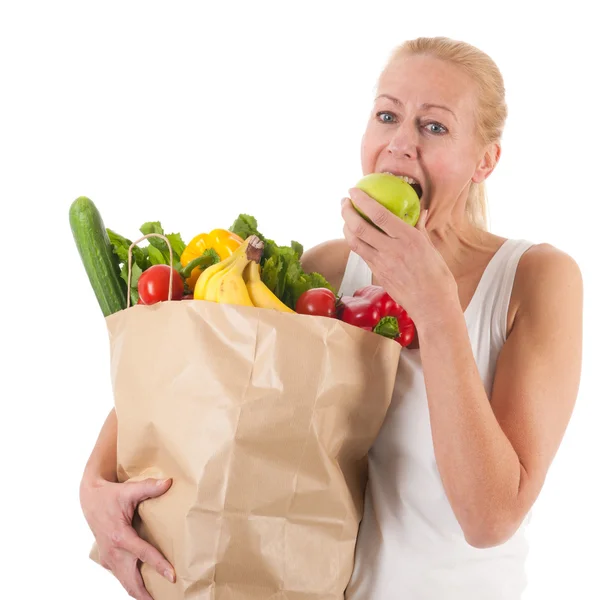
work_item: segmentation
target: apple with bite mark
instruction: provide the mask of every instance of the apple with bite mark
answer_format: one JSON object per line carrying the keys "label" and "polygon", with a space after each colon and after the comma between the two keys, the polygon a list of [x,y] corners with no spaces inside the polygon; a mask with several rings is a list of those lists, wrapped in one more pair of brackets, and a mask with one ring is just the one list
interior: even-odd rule
{"label": "apple with bite mark", "polygon": [[[365,176],[354,187],[360,189],[382,205],[391,212],[410,225],[415,226],[419,218],[420,212],[420,202],[418,194],[410,184],[400,178],[388,173],[372,173]],[[358,213],[369,222],[373,224],[371,220],[353,204]]]}

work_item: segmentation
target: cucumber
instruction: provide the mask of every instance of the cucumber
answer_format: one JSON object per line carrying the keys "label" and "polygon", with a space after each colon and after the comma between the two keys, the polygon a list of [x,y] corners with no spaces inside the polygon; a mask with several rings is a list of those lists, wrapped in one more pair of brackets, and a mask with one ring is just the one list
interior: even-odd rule
{"label": "cucumber", "polygon": [[127,285],[120,275],[119,261],[117,256],[114,252],[100,214],[93,202],[87,197],[81,196],[72,203],[69,213],[70,225],[78,251],[99,304],[105,317],[126,308],[127,298]]}

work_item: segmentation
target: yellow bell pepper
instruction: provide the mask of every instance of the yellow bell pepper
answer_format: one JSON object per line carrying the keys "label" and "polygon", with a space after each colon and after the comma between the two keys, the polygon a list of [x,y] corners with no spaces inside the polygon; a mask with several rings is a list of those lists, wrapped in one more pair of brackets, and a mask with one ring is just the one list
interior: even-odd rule
{"label": "yellow bell pepper", "polygon": [[[221,261],[232,255],[235,250],[243,243],[243,239],[233,232],[223,229],[215,229],[208,233],[202,233],[193,238],[180,256],[180,261],[183,268],[193,260],[203,255],[205,251],[212,248],[218,255]],[[192,271],[189,277],[186,281],[190,289],[194,289],[195,284],[203,269],[199,267],[195,267]]]}

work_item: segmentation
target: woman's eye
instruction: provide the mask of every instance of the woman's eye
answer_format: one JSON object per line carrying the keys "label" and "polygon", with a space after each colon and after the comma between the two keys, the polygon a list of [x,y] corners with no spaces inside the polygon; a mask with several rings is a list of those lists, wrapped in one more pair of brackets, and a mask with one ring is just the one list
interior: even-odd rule
{"label": "woman's eye", "polygon": [[446,128],[442,125],[434,122],[435,123],[429,123],[424,127],[429,128],[429,131],[434,134],[438,135],[447,132]]}
{"label": "woman's eye", "polygon": [[389,112],[383,111],[381,111],[377,113],[377,117],[381,122],[386,123],[393,123],[395,118],[393,114]]}

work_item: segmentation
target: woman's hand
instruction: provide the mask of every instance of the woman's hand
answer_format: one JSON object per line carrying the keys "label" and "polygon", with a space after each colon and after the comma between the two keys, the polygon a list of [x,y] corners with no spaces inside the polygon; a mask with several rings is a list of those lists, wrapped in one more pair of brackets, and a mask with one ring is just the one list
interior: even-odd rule
{"label": "woman's hand", "polygon": [[[448,302],[459,302],[456,283],[444,260],[431,241],[425,228],[427,211],[423,211],[416,226],[411,227],[361,190],[352,187],[350,191],[351,200],[345,197],[342,203],[342,215],[345,222],[344,235],[351,249],[366,261],[377,280],[386,290],[407,312],[418,328],[420,322],[434,322]],[[369,223],[354,209],[353,202],[381,231]]]}
{"label": "woman's hand", "polygon": [[167,491],[171,484],[171,480],[146,479],[141,481],[116,483],[110,481],[82,482],[80,490],[81,505],[86,519],[95,537],[102,566],[111,571],[131,596],[137,600],[153,600],[146,589],[138,565],[138,560],[147,563],[171,582],[175,581],[174,569],[156,548],[139,537],[132,525],[132,518],[139,503],[146,499],[158,497]]}

